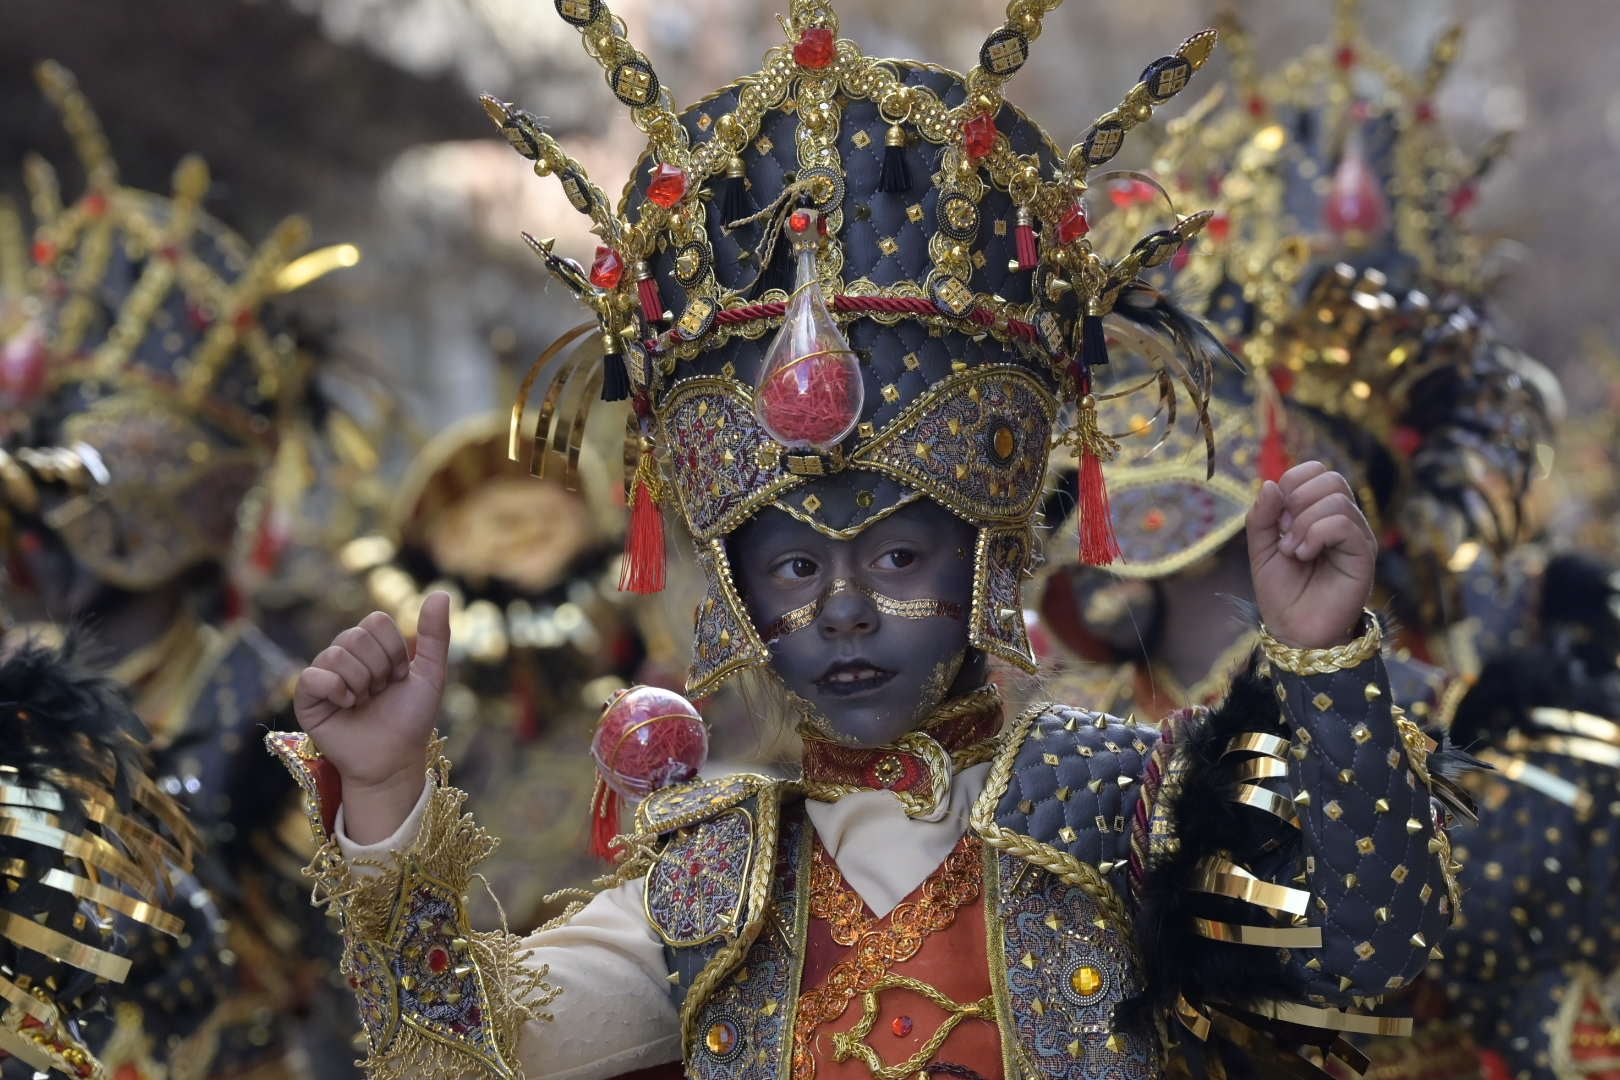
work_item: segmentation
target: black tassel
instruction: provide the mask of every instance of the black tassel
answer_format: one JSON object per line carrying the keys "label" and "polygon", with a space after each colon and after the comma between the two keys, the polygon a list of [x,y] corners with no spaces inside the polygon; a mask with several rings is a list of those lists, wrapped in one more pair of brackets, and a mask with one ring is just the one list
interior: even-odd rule
{"label": "black tassel", "polygon": [[603,402],[613,402],[625,400],[630,396],[630,381],[623,351],[619,344],[617,335],[609,332],[604,335],[603,380],[600,397]]}
{"label": "black tassel", "polygon": [[756,210],[749,192],[744,163],[740,157],[733,156],[728,163],[721,195],[721,224],[727,227],[752,215]]}
{"label": "black tassel", "polygon": [[1082,321],[1080,360],[1084,368],[1088,369],[1106,366],[1109,362],[1103,318],[1099,315],[1087,314]]}
{"label": "black tassel", "polygon": [[911,190],[911,179],[905,153],[907,142],[905,130],[896,124],[889,127],[885,139],[885,150],[882,161],[878,186],[878,192],[890,194],[906,193]]}

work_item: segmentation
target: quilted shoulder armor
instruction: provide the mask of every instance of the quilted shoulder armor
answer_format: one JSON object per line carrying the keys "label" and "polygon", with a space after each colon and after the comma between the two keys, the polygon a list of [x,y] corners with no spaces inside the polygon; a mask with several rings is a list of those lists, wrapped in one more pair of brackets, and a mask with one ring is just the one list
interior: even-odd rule
{"label": "quilted shoulder armor", "polygon": [[981,821],[990,807],[997,827],[1019,834],[1108,872],[1128,855],[1131,823],[1144,764],[1158,737],[1157,730],[1109,715],[1051,703],[1033,707],[1015,724],[997,758],[975,819]]}
{"label": "quilted shoulder armor", "polygon": [[713,779],[702,779],[663,788],[650,794],[638,805],[635,816],[635,830],[638,834],[656,836],[675,830],[692,827],[754,797],[762,790],[778,785],[782,782],[759,774],[737,773]]}

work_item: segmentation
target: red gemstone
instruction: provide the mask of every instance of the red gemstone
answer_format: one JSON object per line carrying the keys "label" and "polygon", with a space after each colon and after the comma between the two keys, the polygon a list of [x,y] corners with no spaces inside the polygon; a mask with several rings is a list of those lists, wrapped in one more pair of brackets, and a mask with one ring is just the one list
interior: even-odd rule
{"label": "red gemstone", "polygon": [[1324,211],[1325,222],[1335,234],[1342,236],[1353,233],[1365,236],[1380,233],[1388,224],[1389,208],[1381,185],[1363,156],[1358,140],[1353,137],[1333,178]]}
{"label": "red gemstone", "polygon": [[910,1035],[914,1027],[912,1019],[907,1016],[898,1016],[891,1021],[891,1030],[896,1038],[904,1038]]}
{"label": "red gemstone", "polygon": [[687,191],[687,176],[684,170],[677,166],[662,162],[653,169],[647,192],[648,199],[666,209],[671,208],[678,203]]}
{"label": "red gemstone", "polygon": [[1247,109],[1251,116],[1258,117],[1262,116],[1266,111],[1266,103],[1264,98],[1258,95],[1254,95],[1249,98],[1247,104]]}
{"label": "red gemstone", "polygon": [[171,244],[167,244],[161,248],[159,254],[165,260],[171,262],[175,262],[179,260],[180,256],[180,250],[178,246]]}
{"label": "red gemstone", "polygon": [[793,46],[793,56],[796,63],[803,68],[814,70],[823,69],[830,65],[835,57],[836,45],[834,34],[830,28],[814,27],[803,31],[798,42]]}
{"label": "red gemstone", "polygon": [[796,233],[803,233],[811,226],[812,216],[807,210],[796,210],[790,215],[789,222],[790,229]]}
{"label": "red gemstone", "polygon": [[1341,46],[1336,51],[1334,55],[1335,64],[1342,70],[1347,70],[1355,65],[1357,56],[1356,51],[1351,46]]}
{"label": "red gemstone", "polygon": [[1230,218],[1222,213],[1210,218],[1206,225],[1206,231],[1212,239],[1219,241],[1227,239],[1230,233]]}
{"label": "red gemstone", "polygon": [[255,319],[254,310],[247,308],[237,309],[233,317],[233,325],[237,331],[244,332],[254,325]]}
{"label": "red gemstone", "polygon": [[1416,106],[1414,112],[1415,118],[1421,123],[1426,123],[1430,122],[1434,119],[1435,113],[1433,104],[1427,100],[1422,100]]}
{"label": "red gemstone", "polygon": [[1087,235],[1089,231],[1089,222],[1083,205],[1077,201],[1068,208],[1060,219],[1058,226],[1058,239],[1061,244],[1069,244]]}
{"label": "red gemstone", "polygon": [[427,964],[430,971],[436,974],[444,973],[450,967],[450,957],[448,951],[442,947],[436,946],[427,951]]}
{"label": "red gemstone", "polygon": [[1450,197],[1449,204],[1449,212],[1454,217],[1464,214],[1470,210],[1476,203],[1478,199],[1478,192],[1474,185],[1465,183],[1454,191]]}
{"label": "red gemstone", "polygon": [[1421,447],[1424,440],[1421,432],[1411,427],[1402,425],[1395,428],[1392,435],[1391,441],[1397,451],[1404,456],[1409,457],[1416,453]]}
{"label": "red gemstone", "polygon": [[84,203],[86,211],[91,217],[99,217],[104,214],[107,207],[107,199],[104,193],[98,192],[92,192],[85,197]]}
{"label": "red gemstone", "polygon": [[624,263],[619,254],[608,246],[598,246],[595,251],[595,257],[589,272],[589,279],[592,284],[600,288],[611,290],[617,288],[621,281],[624,271]]}
{"label": "red gemstone", "polygon": [[1271,373],[1273,384],[1282,395],[1287,396],[1291,394],[1295,384],[1295,373],[1285,368],[1274,368]]}
{"label": "red gemstone", "polygon": [[57,254],[57,248],[55,244],[41,240],[34,243],[32,251],[34,262],[39,265],[45,265],[55,261]]}
{"label": "red gemstone", "polygon": [[997,136],[997,131],[994,119],[989,113],[981,113],[963,123],[964,148],[969,160],[976,161],[986,156],[993,150]]}
{"label": "red gemstone", "polygon": [[194,304],[188,304],[187,309],[188,320],[194,331],[200,332],[206,330],[213,321],[209,313],[199,306]]}

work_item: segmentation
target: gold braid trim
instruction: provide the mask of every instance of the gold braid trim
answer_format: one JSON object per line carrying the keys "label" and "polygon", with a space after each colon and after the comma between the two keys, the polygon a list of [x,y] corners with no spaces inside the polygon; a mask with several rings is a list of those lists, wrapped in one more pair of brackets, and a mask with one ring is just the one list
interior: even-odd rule
{"label": "gold braid trim", "polygon": [[1263,624],[1259,631],[1260,644],[1266,658],[1273,666],[1290,673],[1304,676],[1329,674],[1353,668],[1377,655],[1380,651],[1382,634],[1379,622],[1370,611],[1363,611],[1363,619],[1366,629],[1359,637],[1345,644],[1319,649],[1299,649],[1286,645],[1274,637]]}
{"label": "gold braid trim", "polygon": [[[1122,927],[1131,927],[1132,921],[1128,909],[1098,868],[1082,861],[1068,853],[1000,825],[995,819],[996,809],[1010,781],[1017,755],[1034,723],[1048,707],[1044,702],[1028,707],[1016,720],[1007,734],[988,776],[984,790],[974,804],[969,826],[990,846],[1018,857],[1078,887],[1099,904],[1105,915]],[[1125,938],[1134,943],[1134,935],[1126,931]]]}
{"label": "gold braid trim", "polygon": [[[314,881],[313,904],[328,907],[338,920],[345,945],[342,969],[346,975],[367,975],[356,967],[356,950],[363,949],[391,960],[401,951],[398,936],[409,898],[402,895],[411,884],[427,881],[464,896],[474,876],[474,868],[491,854],[500,842],[461,810],[467,794],[449,784],[449,765],[438,742],[427,777],[431,792],[418,835],[408,847],[379,859],[345,860],[334,838],[326,841],[304,872]],[[368,1054],[359,1064],[373,1080],[435,1075],[466,1076],[470,1065],[486,1076],[520,1077],[516,1048],[522,1028],[527,1023],[553,1019],[546,1007],[556,1000],[560,989],[546,981],[549,967],[528,965],[533,950],[523,948],[520,938],[507,931],[473,931],[459,902],[456,906],[455,945],[458,963],[473,965],[483,996],[484,1021],[494,1041],[494,1053],[481,1053],[467,1045],[450,1041],[398,1010],[398,986],[393,987],[393,1015],[377,1030],[368,1030]]]}

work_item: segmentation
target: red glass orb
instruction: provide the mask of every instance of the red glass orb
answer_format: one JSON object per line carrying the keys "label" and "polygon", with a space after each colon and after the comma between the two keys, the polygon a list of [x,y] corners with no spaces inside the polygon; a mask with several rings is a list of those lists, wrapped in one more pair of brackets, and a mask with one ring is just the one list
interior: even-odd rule
{"label": "red glass orb", "polygon": [[1089,231],[1089,222],[1083,205],[1076,201],[1065,212],[1058,223],[1058,238],[1061,244],[1069,244],[1087,235]]}
{"label": "red glass orb", "polygon": [[36,325],[28,324],[7,340],[0,352],[0,396],[11,406],[22,406],[33,402],[44,388],[48,363],[48,355],[44,335]]}
{"label": "red glass orb", "polygon": [[854,384],[859,375],[841,354],[828,353],[807,357],[793,364],[780,367],[760,384],[757,391],[757,410],[766,430],[780,442],[791,447],[823,448],[839,442],[858,419],[862,399]]}
{"label": "red glass orb", "polygon": [[1357,142],[1353,139],[1334,175],[1324,211],[1325,223],[1334,233],[1341,236],[1353,233],[1364,236],[1381,233],[1388,223],[1389,209],[1381,184],[1366,161]]}
{"label": "red glass orb", "polygon": [[652,170],[652,177],[648,185],[647,196],[649,200],[666,209],[671,208],[677,204],[687,191],[687,176],[684,170],[677,166],[665,163],[661,163]]}
{"label": "red glass orb", "polygon": [[589,281],[599,288],[611,290],[617,288],[621,281],[624,271],[624,262],[618,253],[608,246],[598,246],[595,251],[595,257],[589,272]]}
{"label": "red glass orb", "polygon": [[790,215],[789,222],[790,229],[795,233],[804,233],[810,228],[812,221],[812,215],[807,211],[801,209],[795,211]]}
{"label": "red glass orb", "polygon": [[994,119],[989,113],[981,113],[967,120],[963,125],[965,152],[970,160],[977,161],[992,152],[998,134]]}
{"label": "red glass orb", "polygon": [[803,31],[798,42],[793,46],[793,56],[796,63],[803,68],[814,70],[824,69],[832,63],[836,52],[836,44],[833,32],[830,28],[813,27]]}
{"label": "red glass orb", "polygon": [[696,709],[682,696],[657,687],[639,686],[618,693],[605,708],[592,741],[591,752],[601,775],[609,788],[633,802],[669,785],[694,778],[706,760],[708,747],[707,729]]}

